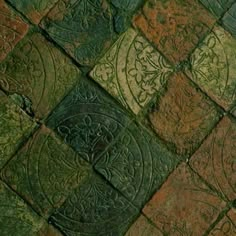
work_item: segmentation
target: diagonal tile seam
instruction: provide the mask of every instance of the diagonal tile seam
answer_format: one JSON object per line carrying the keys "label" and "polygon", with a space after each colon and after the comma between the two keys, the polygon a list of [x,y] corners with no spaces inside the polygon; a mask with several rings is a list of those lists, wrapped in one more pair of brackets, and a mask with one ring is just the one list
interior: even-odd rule
{"label": "diagonal tile seam", "polygon": [[215,227],[225,216],[231,221],[231,220],[227,215],[227,214],[231,209],[230,205],[228,204],[218,216],[216,220],[212,223],[203,235],[203,236],[207,236],[211,234],[210,233]]}

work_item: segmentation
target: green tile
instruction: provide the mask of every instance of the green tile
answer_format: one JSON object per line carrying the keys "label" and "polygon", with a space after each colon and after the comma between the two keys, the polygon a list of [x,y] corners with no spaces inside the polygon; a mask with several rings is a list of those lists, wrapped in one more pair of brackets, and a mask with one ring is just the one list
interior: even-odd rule
{"label": "green tile", "polygon": [[128,127],[119,137],[113,146],[104,153],[98,162],[95,167],[99,172],[121,192],[134,204],[138,207],[142,207],[146,202],[161,185],[176,166],[181,159],[181,158],[173,154],[169,151],[157,140],[142,127],[132,122]]}
{"label": "green tile", "polygon": [[77,80],[80,71],[72,63],[72,62],[39,33],[31,31],[15,48],[12,53],[10,53],[0,66],[0,84],[4,90],[12,94],[16,94],[21,96],[23,100],[28,99],[32,105],[30,108],[37,118],[41,119],[47,116],[48,114],[60,101],[69,91]]}
{"label": "green tile", "polygon": [[155,93],[160,90],[167,80],[173,70],[163,57],[148,43],[148,41],[141,36],[133,29],[129,29],[126,33],[124,33],[99,62],[95,66],[90,75],[96,81],[113,96],[119,100],[125,107],[131,109],[136,114],[143,109],[143,108],[152,98]]}
{"label": "green tile", "polygon": [[0,91],[0,167],[1,169],[11,156],[16,152],[19,147],[30,134],[33,129],[34,129],[35,125],[33,121],[16,105],[5,95]]}
{"label": "green tile", "polygon": [[26,205],[19,197],[1,182],[0,183],[0,230],[1,236],[21,236],[32,235],[38,231],[43,224],[43,220]]}
{"label": "green tile", "polygon": [[73,188],[80,184],[83,178],[89,173],[90,169],[87,163],[81,158],[67,145],[62,143],[51,131],[44,127],[41,127],[26,144],[8,164],[3,170],[1,175],[3,180],[9,185],[28,202],[29,202],[38,213],[46,217],[49,215],[62,204]]}
{"label": "green tile", "polygon": [[46,30],[51,37],[82,65],[93,65],[101,54],[105,52],[114,41],[116,34],[113,28],[113,13],[110,5],[105,0],[76,0],[72,1],[64,0],[60,0],[42,23],[42,27]]}
{"label": "green tile", "polygon": [[223,24],[223,25],[236,39],[236,3],[227,11],[222,20]]}
{"label": "green tile", "polygon": [[47,126],[56,131],[63,138],[65,142],[69,144],[78,152],[80,156],[91,163],[96,162],[100,155],[105,149],[130,122],[130,117],[116,103],[91,81],[87,78],[81,78],[76,86],[51,115],[48,119]]}
{"label": "green tile", "polygon": [[200,3],[201,1],[204,6],[205,4],[205,6],[211,13],[217,17],[223,16],[222,15],[227,9],[235,0],[200,0]]}
{"label": "green tile", "polygon": [[138,215],[138,210],[134,207],[107,183],[98,176],[94,174],[75,190],[73,194],[71,195],[60,209],[54,213],[50,219],[62,232],[69,236],[87,236],[91,235],[102,236],[122,236],[130,224]]}
{"label": "green tile", "polygon": [[47,13],[50,9],[57,1],[58,0],[19,0],[9,0],[10,3],[18,9],[16,10],[18,10],[24,14],[34,23],[38,24],[44,15],[48,14]]}
{"label": "green tile", "polygon": [[213,30],[205,39],[202,43],[193,53],[190,60],[191,66],[189,71],[187,72],[193,81],[200,86],[201,89],[205,91],[208,95],[220,105],[227,110],[231,108],[236,101],[236,40],[226,31],[222,27],[216,26]]}

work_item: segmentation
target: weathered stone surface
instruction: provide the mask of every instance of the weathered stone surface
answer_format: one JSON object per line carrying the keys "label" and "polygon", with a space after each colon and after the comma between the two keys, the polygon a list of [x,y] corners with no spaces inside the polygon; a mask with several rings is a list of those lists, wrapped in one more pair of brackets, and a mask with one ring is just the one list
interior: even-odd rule
{"label": "weathered stone surface", "polygon": [[205,7],[214,15],[218,18],[220,18],[222,15],[223,14],[227,11],[227,8],[231,6],[231,4],[236,0],[216,0],[218,1],[214,0],[200,0]]}
{"label": "weathered stone surface", "polygon": [[236,215],[235,210],[230,210],[227,214],[212,230],[209,234],[209,236],[231,236],[236,235],[236,223],[235,225],[236,219]]}
{"label": "weathered stone surface", "polygon": [[113,15],[111,7],[106,0],[87,0],[77,1],[59,0],[58,2],[42,23],[42,27],[46,30],[51,37],[82,65],[93,65],[102,53],[104,53],[114,41],[116,37],[116,33],[113,26]]}
{"label": "weathered stone surface", "polygon": [[0,65],[0,85],[3,89],[12,94],[16,93],[29,99],[32,104],[31,108],[36,117],[40,119],[45,118],[48,114],[62,99],[70,90],[78,79],[80,74],[78,69],[72,64],[72,62],[41,35],[36,32],[30,32],[15,48]]}
{"label": "weathered stone surface", "polygon": [[109,97],[93,83],[89,81],[89,78],[81,78],[77,85],[50,116],[46,125],[56,131],[59,135],[63,137],[64,141],[72,146],[79,154],[83,158],[93,164],[97,161],[102,152],[110,145],[121,131],[130,123],[132,118],[123,110]]}
{"label": "weathered stone surface", "polygon": [[222,20],[223,24],[223,25],[234,37],[235,39],[236,37],[236,1],[235,4],[233,4],[231,8],[227,11]]}
{"label": "weathered stone surface", "polygon": [[177,63],[186,59],[189,54],[195,47],[199,41],[209,30],[215,21],[197,0],[150,0],[145,4],[141,14],[137,15],[134,19],[134,25],[139,28],[150,41],[154,43],[157,47],[168,59],[174,63]]}
{"label": "weathered stone surface", "polygon": [[220,122],[200,148],[197,151],[190,160],[190,164],[192,168],[196,171],[209,183],[216,188],[223,197],[227,199],[232,200],[236,199],[236,164],[235,160],[236,152],[236,122],[232,119],[225,117]]}
{"label": "weathered stone surface", "polygon": [[115,235],[119,236],[124,235],[129,225],[138,215],[138,210],[134,207],[122,196],[116,191],[106,182],[98,176],[94,174],[89,178],[84,181],[84,183],[79,186],[67,200],[60,209],[55,212],[50,219],[62,232],[69,236],[78,236],[76,235],[84,236],[95,235],[100,236]]}
{"label": "weathered stone surface", "polygon": [[11,10],[9,8],[3,0],[0,0],[0,63],[15,46],[24,36],[27,32],[28,28],[28,25],[19,17]]}
{"label": "weathered stone surface", "polygon": [[181,73],[177,73],[168,82],[167,90],[164,95],[160,98],[152,112],[150,112],[149,117],[151,124],[158,135],[176,149],[177,153],[187,155],[191,154],[198,146],[207,134],[212,130],[219,118],[220,114],[212,102],[193,86],[185,75]]}
{"label": "weathered stone surface", "polygon": [[163,234],[155,227],[149,222],[148,221],[142,214],[134,223],[130,228],[125,235],[126,236],[162,236]]}
{"label": "weathered stone surface", "polygon": [[91,74],[92,78],[96,81],[113,96],[119,100],[124,106],[131,109],[136,114],[148,103],[153,96],[163,85],[173,70],[163,57],[140,35],[132,29],[130,29],[125,33],[124,33],[105,55],[96,65]]}
{"label": "weathered stone surface", "polygon": [[180,160],[180,157],[174,155],[165,148],[155,137],[151,135],[142,127],[135,123],[131,123],[124,132],[122,132],[116,141],[100,158],[95,167],[98,171],[122,193],[123,193],[125,197],[135,205],[140,208],[145,204],[166,179],[176,166]]}
{"label": "weathered stone surface", "polygon": [[62,235],[56,228],[51,225],[45,223],[40,230],[41,231],[39,231],[35,234],[33,235],[36,236],[62,236]]}
{"label": "weathered stone surface", "polygon": [[32,235],[38,231],[41,227],[44,221],[35,213],[13,192],[0,181],[0,222],[1,236],[21,236]]}
{"label": "weathered stone surface", "polygon": [[205,39],[202,43],[194,52],[191,57],[191,67],[189,73],[188,73],[194,82],[200,86],[210,97],[227,110],[236,102],[236,79],[236,40],[227,32],[222,28],[217,26],[213,30]]}
{"label": "weathered stone surface", "polygon": [[51,131],[44,127],[41,127],[27,143],[8,164],[4,169],[1,178],[26,200],[30,203],[37,212],[46,217],[61,205],[70,193],[72,189],[79,185],[82,180],[88,175],[90,170],[88,164],[71,149],[67,145],[62,143]]}
{"label": "weathered stone surface", "polygon": [[27,16],[33,23],[38,24],[42,18],[44,16],[45,16],[50,9],[58,0],[16,0],[9,0],[9,2],[13,5],[21,12]]}
{"label": "weathered stone surface", "polygon": [[16,105],[5,95],[0,91],[0,168],[2,168],[11,156],[16,152],[19,147],[30,134],[33,129],[34,129],[35,125],[33,121]]}
{"label": "weathered stone surface", "polygon": [[181,232],[182,235],[203,235],[208,228],[216,219],[221,211],[225,206],[225,203],[211,190],[201,181],[197,175],[193,173],[189,167],[185,164],[181,164],[169,177],[167,181],[163,184],[161,188],[153,197],[143,210],[144,214],[152,220],[163,233],[165,235],[177,235]]}

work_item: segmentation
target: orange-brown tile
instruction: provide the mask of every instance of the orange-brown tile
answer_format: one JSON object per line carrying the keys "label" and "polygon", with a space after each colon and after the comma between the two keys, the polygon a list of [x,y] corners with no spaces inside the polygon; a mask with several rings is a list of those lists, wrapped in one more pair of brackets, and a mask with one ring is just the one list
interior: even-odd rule
{"label": "orange-brown tile", "polygon": [[205,9],[199,4],[197,0],[150,0],[145,4],[141,14],[134,17],[134,25],[140,29],[148,39],[154,43],[172,62],[178,62],[185,59],[199,41],[208,31],[214,23],[215,21]]}
{"label": "orange-brown tile", "polygon": [[157,193],[153,197],[143,210],[143,211],[157,226],[163,233],[165,235],[177,236],[178,235],[203,235],[210,225],[215,221],[219,214],[225,206],[225,203],[199,179],[197,175],[193,173],[187,165],[183,163],[175,170]]}
{"label": "orange-brown tile", "polygon": [[14,47],[24,36],[27,33],[28,29],[28,25],[10,9],[9,8],[3,0],[0,0],[0,60],[1,62]]}
{"label": "orange-brown tile", "polygon": [[236,140],[236,122],[225,116],[220,122],[216,128],[203,144],[197,151],[193,156],[190,161],[191,167],[196,171],[208,182],[213,186],[221,193],[223,197],[227,198],[228,200],[232,200],[236,199]]}
{"label": "orange-brown tile", "polygon": [[219,118],[219,113],[211,101],[207,98],[198,90],[193,86],[184,74],[178,73],[168,81],[167,91],[158,101],[153,111],[149,114],[149,118],[152,125],[157,134],[164,140],[171,144],[179,154],[189,155],[199,144],[215,125]]}
{"label": "orange-brown tile", "polygon": [[144,217],[146,216],[141,215],[140,216],[133,224],[130,228],[125,235],[126,236],[161,236],[163,235],[159,229],[158,229],[149,222],[147,218]]}

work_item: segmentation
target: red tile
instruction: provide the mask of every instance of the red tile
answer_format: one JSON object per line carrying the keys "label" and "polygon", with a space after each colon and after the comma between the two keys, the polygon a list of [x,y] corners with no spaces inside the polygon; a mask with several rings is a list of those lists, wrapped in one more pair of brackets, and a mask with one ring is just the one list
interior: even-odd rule
{"label": "red tile", "polygon": [[134,25],[140,29],[148,39],[154,43],[172,62],[178,62],[185,59],[191,51],[214,23],[215,21],[205,9],[199,4],[197,0],[187,0],[183,1],[175,0],[164,0],[166,1],[149,0],[145,5],[141,13],[134,18]]}
{"label": "red tile", "polygon": [[143,211],[157,226],[166,235],[190,235],[202,235],[216,219],[226,204],[213,192],[205,185],[201,181],[198,176],[194,174],[186,164],[181,164],[170,176],[158,192],[153,197],[143,210]]}

